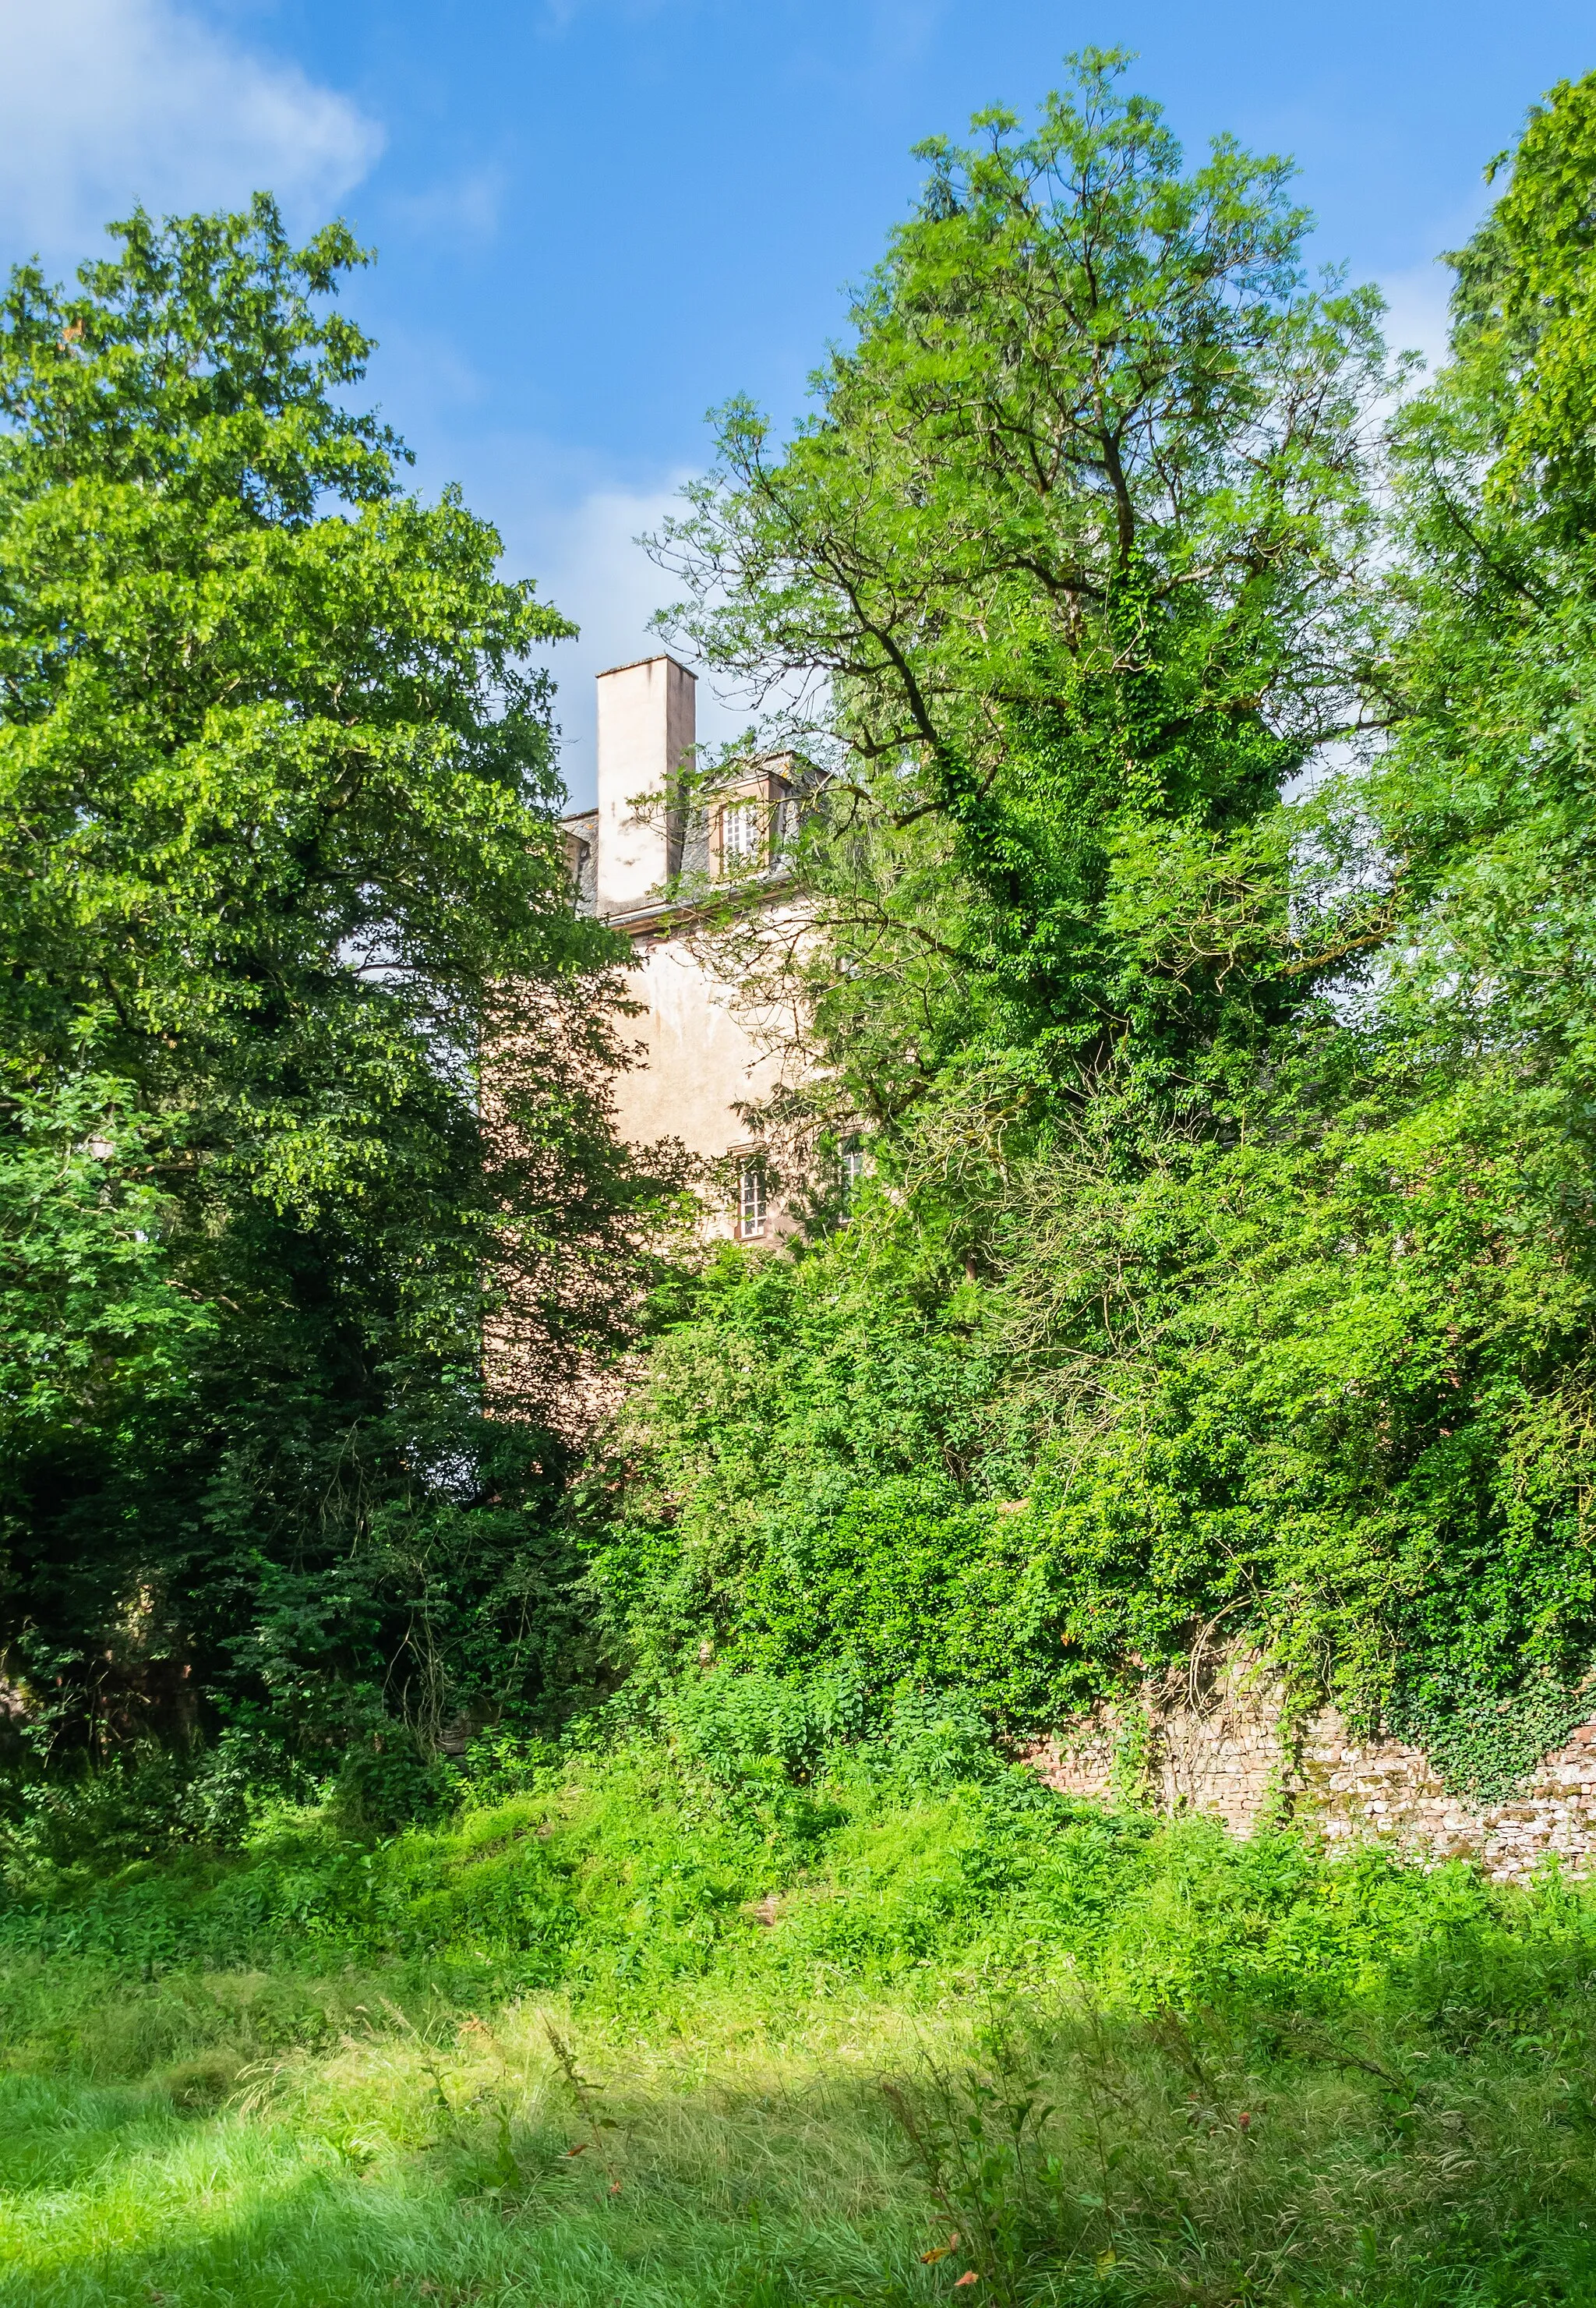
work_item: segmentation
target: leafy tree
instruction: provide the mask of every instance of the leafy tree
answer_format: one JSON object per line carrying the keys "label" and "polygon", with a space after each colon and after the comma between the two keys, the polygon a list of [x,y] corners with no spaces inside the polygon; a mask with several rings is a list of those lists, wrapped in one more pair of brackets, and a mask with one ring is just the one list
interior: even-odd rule
{"label": "leafy tree", "polygon": [[[329,301],[363,254],[340,225],[295,249],[264,194],[244,214],[128,220],[70,293],[19,267],[0,310],[0,1089],[4,1098],[0,1195],[9,1307],[4,1455],[13,1663],[75,1714],[89,1678],[159,1706],[176,1687],[339,1709],[338,1686],[378,1690],[428,1721],[536,1650],[536,1502],[560,1458],[558,1386],[610,1328],[628,1281],[629,1182],[603,1098],[616,948],[569,904],[545,680],[528,652],[571,629],[524,583],[497,578],[498,538],[450,492],[429,506],[400,490],[397,437],[347,402],[371,348]],[[484,1421],[481,1325],[508,1285],[518,1330],[516,1425]],[[493,1048],[493,1098],[478,1095],[479,1058]]]}
{"label": "leafy tree", "polygon": [[151,1126],[148,1116],[127,1116],[128,1085],[73,1074],[54,1090],[14,1090],[11,1103],[11,1132],[0,1174],[0,1302],[6,1346],[0,1427],[9,1450],[26,1451],[40,1434],[73,1421],[99,1424],[132,1399],[181,1392],[192,1353],[210,1331],[215,1311],[193,1295],[174,1288],[162,1246],[173,1207],[151,1178]]}
{"label": "leafy tree", "polygon": [[1410,618],[1394,669],[1405,714],[1403,735],[1375,786],[1382,836],[1422,905],[1423,940],[1396,984],[1446,1029],[1456,1053],[1506,1053],[1576,1084],[1588,1081],[1592,1058],[1590,952],[1592,892],[1586,783],[1585,704],[1593,584],[1589,411],[1596,366],[1590,327],[1596,303],[1596,76],[1558,89],[1532,116],[1500,199],[1457,263],[1454,361],[1408,413],[1399,443]]}
{"label": "leafy tree", "polygon": [[[1066,1166],[1088,1149],[1094,1177],[1162,1176],[1166,1136],[1225,1139],[1326,972],[1369,926],[1363,898],[1342,899],[1327,863],[1321,902],[1292,900],[1293,827],[1281,792],[1317,742],[1355,721],[1369,619],[1356,573],[1369,543],[1370,400],[1386,375],[1375,296],[1306,281],[1289,165],[1221,141],[1193,171],[1151,101],[1120,91],[1123,56],[1089,52],[1028,135],[1002,110],[978,116],[974,147],[922,146],[931,181],[854,310],[855,339],[816,379],[818,409],[779,455],[746,404],[724,412],[720,465],[660,547],[690,582],[677,622],[711,661],[789,704],[770,732],[832,771],[800,845],[807,935],[781,941],[767,965],[794,974],[822,1063],[795,1102],[836,1134],[863,1121],[890,1193],[852,1213],[849,1245],[820,1255],[870,1272],[877,1318],[837,1274],[860,1377],[885,1389],[877,1406],[887,1434],[905,1331],[938,1357],[986,1354],[994,1389],[1012,1365],[978,1294],[1008,1262],[1017,1176],[1034,1158]],[[854,1423],[810,1419],[827,1383],[784,1353],[778,1382],[789,1479],[745,1515],[725,1510],[716,1477],[663,1476],[691,1558],[698,1511],[716,1559],[744,1533],[751,1566],[791,1527],[806,1460],[822,1493],[889,1474]],[[748,1373],[736,1290],[706,1298],[700,1332],[662,1349],[657,1451],[674,1469],[675,1354]],[[982,1449],[953,1444],[958,1388],[932,1414],[964,1472],[952,1489],[1001,1487]],[[1103,1355],[1107,1301],[1077,1322],[1084,1352]],[[722,1569],[728,1595],[761,1573]]]}
{"label": "leafy tree", "polygon": [[[810,977],[837,1118],[871,1116],[880,1184],[801,1254],[781,1293],[765,1275],[725,1278],[673,1319],[627,1426],[623,1536],[599,1562],[617,1618],[642,1653],[715,1639],[724,1659],[802,1677],[839,1664],[883,1700],[894,1675],[963,1678],[998,1719],[1054,1709],[1242,1635],[1350,1707],[1420,1735],[1456,1783],[1497,1793],[1589,1708],[1596,1608],[1590,1552],[1592,1258],[1591,1069],[1589,329],[1596,288],[1596,82],[1560,88],[1532,118],[1494,211],[1457,263],[1454,360],[1398,417],[1381,599],[1356,567],[1375,545],[1363,487],[1364,393],[1381,374],[1369,300],[1300,290],[1282,169],[1232,152],[1188,181],[1150,108],[1117,99],[1102,58],[1025,143],[996,115],[982,151],[932,154],[931,190],[860,308],[860,342],[826,372],[818,417],[779,461],[745,411],[728,423],[726,469],[676,538],[703,582],[693,628],[726,665],[826,685],[837,780],[806,840],[819,929]],[[1291,800],[1282,784],[1319,736],[1366,726],[1369,747]],[[967,1597],[986,1597],[991,1649],[969,1643]],[[693,1430],[690,1401],[715,1403],[714,1434]]]}
{"label": "leafy tree", "polygon": [[[918,1100],[947,1064],[961,1072],[991,1056],[1052,1098],[1088,1099],[1107,1069],[1184,1084],[1204,1052],[1245,1047],[1300,1003],[1315,953],[1294,948],[1274,801],[1313,745],[1353,717],[1361,600],[1350,577],[1369,548],[1369,409],[1384,366],[1374,293],[1308,285],[1300,256],[1309,218],[1289,200],[1290,166],[1221,141],[1191,173],[1154,103],[1120,91],[1122,56],[1091,51],[1028,135],[1001,109],[976,116],[973,148],[927,143],[928,188],[854,309],[855,338],[815,379],[819,408],[778,456],[747,403],[723,412],[719,466],[661,547],[691,585],[677,623],[716,666],[745,677],[759,696],[796,698],[776,733],[833,768],[827,809],[812,815],[804,868],[827,934],[805,950],[817,1033],[854,1111],[884,1121]],[[1248,971],[1227,952],[1187,953],[1176,969],[1147,936],[1154,902],[1177,933],[1215,883],[1236,886],[1266,931]]]}
{"label": "leafy tree", "polygon": [[1586,1563],[1596,1205],[1591,1193],[1596,1020],[1591,999],[1596,889],[1590,826],[1588,714],[1596,568],[1592,542],[1591,413],[1596,375],[1596,75],[1555,88],[1490,174],[1506,178],[1485,223],[1456,257],[1452,361],[1405,412],[1397,437],[1402,621],[1388,676],[1399,731],[1354,797],[1403,900],[1379,987],[1388,1070],[1417,1140],[1431,1140],[1420,1197],[1450,1210],[1449,1307],[1431,1333],[1448,1374],[1421,1454],[1434,1570],[1401,1615],[1399,1643],[1411,1658],[1416,1704],[1446,1737],[1460,1737],[1530,1669],[1564,1690],[1574,1709],[1596,1644],[1596,1596]]}

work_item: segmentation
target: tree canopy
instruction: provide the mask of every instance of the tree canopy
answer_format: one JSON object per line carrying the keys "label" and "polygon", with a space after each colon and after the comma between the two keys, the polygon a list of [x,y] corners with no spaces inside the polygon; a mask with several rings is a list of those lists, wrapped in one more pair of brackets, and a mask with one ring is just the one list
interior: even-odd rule
{"label": "tree canopy", "polygon": [[[1009,1735],[1243,1643],[1351,1716],[1419,1739],[1454,1786],[1501,1793],[1590,1706],[1596,1628],[1592,1566],[1593,900],[1588,801],[1596,80],[1560,85],[1534,111],[1455,270],[1451,357],[1431,380],[1386,350],[1377,294],[1306,270],[1291,166],[1221,138],[1194,168],[1115,52],[1087,52],[1029,127],[1002,110],[921,151],[928,175],[785,444],[744,400],[720,412],[717,463],[656,546],[682,597],[664,624],[755,701],[759,745],[808,760],[785,904],[726,921],[752,1001],[802,1020],[804,1076],[755,1115],[804,1223],[777,1252],[667,1250],[657,1193],[609,1131],[622,949],[571,903],[547,688],[528,653],[565,629],[459,501],[406,495],[398,440],[349,404],[368,347],[330,299],[360,254],[339,227],[293,250],[274,213],[130,223],[73,295],[17,272],[0,326],[0,1062],[8,1657],[64,1736],[139,1721],[250,1721],[337,1745],[395,1711],[433,1740],[450,1713],[552,1712],[614,1690],[784,1773],[948,1690]],[[570,1415],[615,1348],[627,1374],[596,1442]]]}
{"label": "tree canopy", "polygon": [[1588,1709],[1596,1619],[1586,1537],[1593,1279],[1586,742],[1593,82],[1556,89],[1497,167],[1498,198],[1456,266],[1452,359],[1422,388],[1384,354],[1374,293],[1304,281],[1287,168],[1222,142],[1190,172],[1154,106],[1121,91],[1122,58],[1088,54],[1028,135],[1005,113],[978,116],[972,149],[926,146],[927,189],[855,309],[855,339],[817,376],[815,412],[779,453],[751,409],[726,412],[720,468],[661,547],[691,581],[678,621],[711,658],[807,721],[835,776],[804,836],[816,934],[799,956],[824,1064],[806,1094],[819,1136],[863,1132],[876,1179],[777,1277],[722,1264],[697,1301],[672,1304],[649,1391],[628,1411],[601,1568],[620,1641],[652,1660],[707,1636],[751,1674],[835,1677],[883,1706],[902,1680],[960,1681],[1015,1728],[1242,1640],[1350,1709],[1418,1736],[1455,1783],[1499,1789]]}
{"label": "tree canopy", "polygon": [[[235,1698],[327,1675],[422,1707],[430,1580],[443,1619],[480,1606],[511,1543],[484,1505],[478,1562],[438,1521],[549,1478],[559,1389],[624,1296],[632,1185],[609,1128],[605,1087],[617,947],[570,904],[545,676],[529,652],[571,630],[528,583],[498,576],[499,538],[450,492],[427,505],[400,489],[401,444],[348,400],[371,348],[330,300],[363,254],[341,226],[294,248],[264,195],[245,214],[127,222],[70,293],[21,267],[0,306],[0,1071],[7,1332],[1,1401],[15,1672],[62,1678],[66,1712],[83,1705],[83,1677],[141,1694],[188,1670]],[[483,1417],[481,1325],[509,1288],[536,1338],[517,1408],[542,1437],[508,1448]],[[491,1111],[477,1089],[484,1048],[498,1051]]]}
{"label": "tree canopy", "polygon": [[[782,740],[818,753],[837,773],[810,866],[850,968],[817,1005],[820,1037],[870,1111],[916,1096],[946,1054],[1027,1051],[1033,1079],[1078,1098],[1112,1061],[1185,1071],[1194,1046],[1250,1031],[1246,1016],[1281,1008],[1255,969],[1245,986],[1223,954],[1149,966],[1150,898],[1179,922],[1205,883],[1240,874],[1287,946],[1284,857],[1255,830],[1317,741],[1358,719],[1362,597],[1350,579],[1369,547],[1372,403],[1385,375],[1376,297],[1304,277],[1306,213],[1290,201],[1291,167],[1223,140],[1191,171],[1154,104],[1121,92],[1122,56],[1091,51],[1028,134],[1007,111],[977,116],[974,147],[922,146],[930,181],[854,309],[854,340],[815,378],[816,411],[777,456],[756,412],[735,401],[721,416],[720,462],[663,547],[691,588],[674,623],[718,668],[797,702],[778,725]],[[897,977],[911,1015],[885,989]]]}

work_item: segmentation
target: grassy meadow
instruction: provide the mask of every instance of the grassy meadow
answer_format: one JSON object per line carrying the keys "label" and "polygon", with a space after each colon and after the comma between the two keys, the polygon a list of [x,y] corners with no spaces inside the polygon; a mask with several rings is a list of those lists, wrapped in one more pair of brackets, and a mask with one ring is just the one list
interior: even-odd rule
{"label": "grassy meadow", "polygon": [[312,2308],[406,2302],[759,2308],[803,2303],[1596,2302],[1596,1904],[1550,1875],[1530,1891],[1497,1891],[1456,1866],[1427,1874],[1372,1854],[1331,1863],[1289,1832],[1237,1845],[1211,1826],[1087,1811],[1000,1769],[968,1777],[859,1765],[810,1790],[732,1794],[697,1784],[661,1751],[642,1746],[602,1759],[549,1756],[432,1825],[374,1839],[328,1807],[263,1811],[239,1849],[166,1848],[128,1862],[15,1847],[0,1933],[0,2304]]}

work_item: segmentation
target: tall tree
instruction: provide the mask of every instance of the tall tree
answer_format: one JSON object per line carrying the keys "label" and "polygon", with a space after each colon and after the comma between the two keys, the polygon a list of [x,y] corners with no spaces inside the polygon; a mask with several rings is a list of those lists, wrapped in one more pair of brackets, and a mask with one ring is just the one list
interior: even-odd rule
{"label": "tall tree", "polygon": [[[621,1529],[600,1569],[642,1654],[699,1639],[827,1657],[869,1679],[946,1668],[948,1626],[972,1627],[1008,1596],[987,1697],[1005,1712],[1098,1688],[1243,1599],[1262,1620],[1298,1572],[1269,1556],[1266,1391],[1197,1433],[1227,1249],[1231,1161],[1272,1105],[1334,973],[1389,929],[1390,890],[1345,880],[1330,820],[1309,850],[1285,788],[1317,745],[1359,725],[1376,627],[1366,582],[1385,362],[1376,296],[1306,280],[1289,166],[1222,141],[1191,170],[1152,102],[1122,91],[1123,57],[1089,53],[1028,135],[1003,111],[981,116],[971,149],[925,146],[931,182],[854,311],[855,338],[818,376],[816,413],[781,452],[745,405],[725,413],[719,468],[660,547],[690,582],[680,628],[773,705],[770,732],[832,771],[801,843],[805,934],[789,943],[823,1059],[800,1101],[839,1128],[866,1120],[893,1193],[866,1194],[791,1277],[717,1275],[677,1320],[624,1426]],[[866,1639],[862,1595],[888,1598]]]}
{"label": "tall tree", "polygon": [[1596,1233],[1592,1118],[1596,1081],[1596,859],[1590,811],[1596,504],[1596,74],[1553,89],[1491,170],[1498,197],[1454,264],[1451,360],[1403,412],[1396,432],[1398,627],[1386,676],[1395,738],[1345,794],[1401,903],[1376,986],[1382,1110],[1400,1118],[1386,1142],[1404,1193],[1386,1222],[1394,1256],[1386,1308],[1412,1308],[1382,1391],[1389,1476],[1407,1526],[1410,1566],[1394,1614],[1395,1644],[1423,1720],[1464,1748],[1497,1709],[1572,1720],[1596,1656],[1596,1585],[1589,1558]]}
{"label": "tall tree", "polygon": [[[699,630],[727,663],[830,682],[840,798],[809,845],[822,927],[815,987],[845,1105],[884,1117],[877,1143],[897,1184],[784,1277],[721,1277],[675,1328],[628,1430],[630,1531],[603,1566],[640,1649],[704,1631],[797,1672],[938,1675],[1000,1596],[1003,1641],[965,1649],[993,1709],[1064,1703],[1244,1632],[1358,1713],[1418,1736],[1455,1784],[1497,1795],[1590,1709],[1596,1659],[1592,934],[1596,916],[1590,821],[1596,281],[1596,79],[1560,87],[1532,116],[1488,220],[1458,258],[1452,360],[1395,418],[1391,520],[1365,591],[1358,395],[1379,375],[1367,299],[1316,304],[1280,270],[1225,270],[1226,251],[1284,266],[1299,227],[1234,154],[1188,186],[1143,107],[1110,105],[1100,62],[1050,118],[1043,154],[1068,156],[1066,191],[1038,218],[1011,189],[1012,148],[949,160],[897,245],[810,433],[771,464],[750,420],[733,424],[730,469],[679,540],[703,573]],[[1279,779],[1340,717],[1372,739],[1304,801],[1280,805]],[[1158,297],[1135,332],[1099,285],[1146,279]],[[1043,329],[1054,281],[1092,284],[1055,345]],[[1103,181],[1142,188],[1109,231]],[[1167,230],[1181,261],[1139,270]]]}
{"label": "tall tree", "polygon": [[[1376,297],[1304,279],[1305,213],[1289,199],[1290,167],[1221,140],[1191,172],[1154,104],[1121,91],[1122,55],[1090,51],[1027,135],[1004,110],[977,116],[974,146],[923,145],[930,183],[854,310],[854,340],[816,377],[817,410],[778,455],[753,409],[734,401],[721,420],[719,468],[661,546],[690,583],[678,625],[714,664],[786,705],[775,731],[836,772],[805,865],[830,935],[811,974],[819,1033],[857,1109],[881,1118],[921,1097],[946,1058],[999,1053],[1050,1096],[1082,1101],[1110,1065],[1186,1081],[1197,1051],[1242,1042],[1299,1003],[1314,951],[1291,952],[1284,841],[1250,837],[1312,746],[1354,718],[1360,596],[1349,579],[1369,548],[1369,408],[1384,368]],[[1274,969],[1181,946],[1181,925],[1228,883],[1273,931]]]}
{"label": "tall tree", "polygon": [[[630,1184],[602,1095],[614,946],[570,906],[545,679],[528,653],[571,630],[531,587],[496,576],[499,538],[450,492],[428,505],[400,490],[397,437],[348,403],[371,346],[330,301],[363,254],[340,225],[295,248],[264,194],[245,214],[129,220],[71,293],[19,268],[0,310],[0,1227],[14,1322],[1,1391],[13,1666],[75,1704],[85,1676],[253,1692],[383,1684],[435,1716],[449,1680],[438,1645],[514,1569],[519,1498],[549,1478],[555,1382],[614,1313]],[[483,1421],[480,1326],[508,1275],[541,1349],[530,1443]],[[528,1649],[525,1598],[500,1598],[507,1642]],[[490,1128],[477,1090],[478,1058],[499,1051]],[[448,1531],[475,1500],[475,1552]]]}

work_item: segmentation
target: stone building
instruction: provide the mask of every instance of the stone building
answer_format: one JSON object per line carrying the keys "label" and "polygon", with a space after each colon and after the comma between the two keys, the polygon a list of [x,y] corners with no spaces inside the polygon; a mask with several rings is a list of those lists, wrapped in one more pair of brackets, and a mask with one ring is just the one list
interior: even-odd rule
{"label": "stone building", "polygon": [[642,1009],[624,1028],[640,1055],[614,1084],[621,1134],[638,1146],[674,1138],[709,1167],[710,1230],[752,1241],[774,1237],[783,1228],[759,1149],[742,1112],[777,1088],[793,1037],[780,1020],[755,1013],[727,960],[726,921],[758,915],[766,926],[789,917],[796,936],[802,928],[785,854],[794,794],[789,758],[751,761],[743,775],[718,785],[709,803],[684,805],[679,785],[695,748],[695,676],[665,654],[605,671],[597,678],[597,806],[564,820],[578,903],[630,937],[635,961],[630,990]]}

